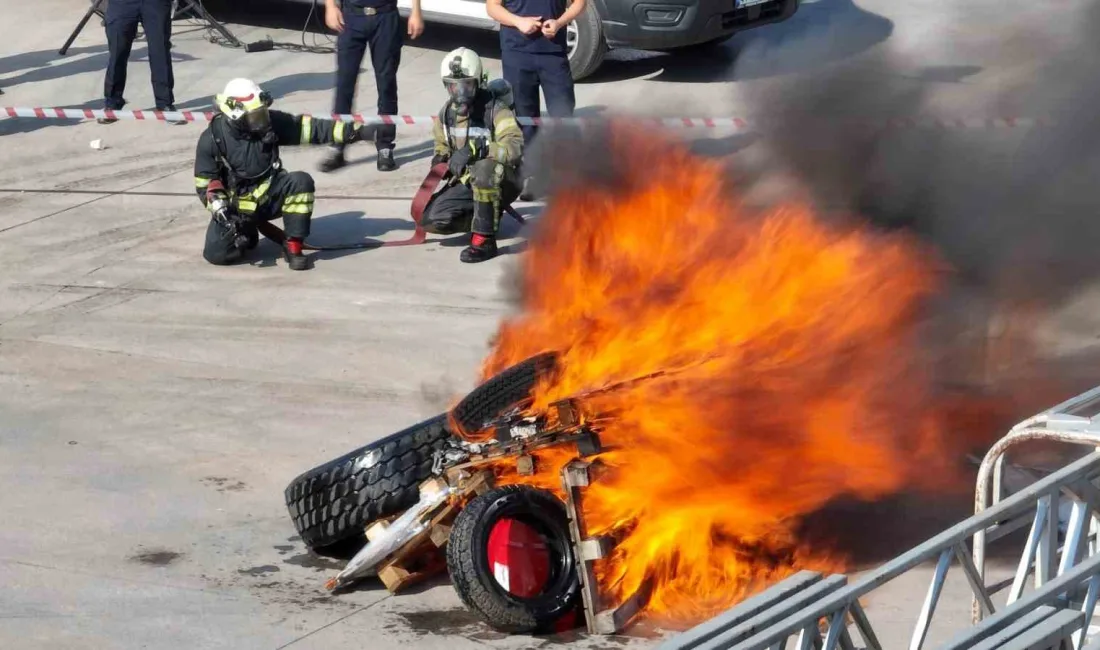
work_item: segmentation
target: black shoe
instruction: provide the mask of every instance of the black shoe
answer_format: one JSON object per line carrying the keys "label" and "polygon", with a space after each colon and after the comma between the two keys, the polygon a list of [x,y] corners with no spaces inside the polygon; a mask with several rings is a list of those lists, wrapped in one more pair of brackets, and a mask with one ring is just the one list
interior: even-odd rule
{"label": "black shoe", "polygon": [[392,149],[383,149],[377,151],[377,169],[380,171],[387,172],[396,170],[397,166]]}
{"label": "black shoe", "polygon": [[445,220],[430,220],[422,224],[424,231],[430,234],[445,235],[451,235],[463,232],[469,232],[471,225],[471,217],[456,218]]}
{"label": "black shoe", "polygon": [[345,166],[347,163],[342,149],[333,149],[329,155],[319,164],[319,170],[324,173],[329,173]]}
{"label": "black shoe", "polygon": [[497,256],[498,252],[495,239],[491,238],[487,238],[479,245],[471,244],[460,253],[460,261],[464,263],[476,263],[486,261]]}
{"label": "black shoe", "polygon": [[287,249],[284,248],[284,252],[285,258],[291,270],[298,271],[308,270],[309,266],[309,259],[303,253],[293,254]]}
{"label": "black shoe", "polygon": [[518,198],[525,202],[530,202],[535,200],[536,196],[533,189],[534,181],[532,177],[528,177],[524,179],[522,190]]}
{"label": "black shoe", "polygon": [[[166,123],[172,125],[186,125],[188,121],[180,117],[178,118],[165,118]],[[170,105],[164,108],[158,108],[159,111],[164,112],[177,112],[177,110],[174,106]]]}
{"label": "black shoe", "polygon": [[101,125],[107,125],[115,123],[120,120],[117,118],[101,117],[97,119],[97,123]]}

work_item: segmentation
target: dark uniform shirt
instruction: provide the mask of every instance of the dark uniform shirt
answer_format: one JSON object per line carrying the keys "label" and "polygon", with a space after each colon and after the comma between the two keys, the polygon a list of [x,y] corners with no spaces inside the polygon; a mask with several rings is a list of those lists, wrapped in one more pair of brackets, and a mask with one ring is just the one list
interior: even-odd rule
{"label": "dark uniform shirt", "polygon": [[[469,116],[457,116],[450,109],[450,102],[443,107],[440,120],[436,120],[433,125],[434,155],[449,158],[455,149],[470,146],[472,140],[484,147],[486,158],[506,166],[518,166],[521,162],[524,140],[513,111],[503,103],[495,102],[488,92],[480,90]],[[493,121],[491,125],[485,123],[489,120]]]}
{"label": "dark uniform shirt", "polygon": [[[528,36],[513,27],[502,25],[500,31],[501,46],[502,50],[531,53],[567,54],[566,28],[560,29],[553,39],[547,39],[540,30]],[[543,20],[559,18],[566,11],[567,5],[566,0],[503,0],[503,7],[516,16],[525,17],[539,17]]]}
{"label": "dark uniform shirt", "polygon": [[[341,121],[300,116],[274,110],[270,114],[273,138],[248,137],[235,132],[226,119],[218,116],[202,134],[198,141],[194,171],[197,192],[205,205],[205,192],[211,181],[218,179],[228,188],[235,184],[244,192],[259,185],[279,168],[279,146],[343,143],[350,140],[351,133],[356,127]],[[225,160],[232,171],[233,179],[221,162],[223,150]],[[214,137],[215,129],[222,142],[220,151]]]}
{"label": "dark uniform shirt", "polygon": [[380,8],[385,7],[396,6],[396,0],[346,0],[344,1],[353,6],[362,7]]}

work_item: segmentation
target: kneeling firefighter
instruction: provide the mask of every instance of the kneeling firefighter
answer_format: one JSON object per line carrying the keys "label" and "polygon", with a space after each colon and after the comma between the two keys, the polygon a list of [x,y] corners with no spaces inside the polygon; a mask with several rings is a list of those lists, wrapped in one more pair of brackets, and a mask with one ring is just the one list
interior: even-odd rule
{"label": "kneeling firefighter", "polygon": [[282,168],[279,146],[350,143],[373,138],[377,127],[295,115],[269,110],[273,99],[255,83],[246,79],[233,79],[215,99],[218,111],[198,141],[195,165],[196,190],[202,203],[213,214],[207,230],[203,256],[208,262],[218,265],[232,264],[240,260],[245,252],[258,244],[258,223],[283,218],[286,235],[283,247],[288,266],[294,270],[305,270],[309,263],[302,250],[303,242],[310,232],[315,186],[313,178],[305,172],[290,172]]}
{"label": "kneeling firefighter", "polygon": [[424,213],[424,229],[429,232],[443,234],[472,231],[470,245],[461,252],[460,260],[469,263],[485,261],[497,255],[496,236],[503,208],[516,199],[521,191],[518,170],[522,158],[523,136],[512,110],[510,88],[503,79],[487,83],[481,60],[471,49],[459,48],[446,55],[441,66],[441,76],[449,97],[433,127],[435,145],[432,166],[447,162],[450,176],[446,188],[433,196]]}

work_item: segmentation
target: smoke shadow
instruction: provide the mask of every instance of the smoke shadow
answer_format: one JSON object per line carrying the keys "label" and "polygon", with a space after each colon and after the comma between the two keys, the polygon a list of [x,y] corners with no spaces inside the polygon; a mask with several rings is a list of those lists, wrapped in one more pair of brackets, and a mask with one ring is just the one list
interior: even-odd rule
{"label": "smoke shadow", "polygon": [[651,81],[679,83],[701,83],[755,80],[820,70],[866,51],[887,40],[893,34],[893,22],[882,16],[862,9],[851,0],[819,0],[803,4],[789,20],[736,33],[727,43],[671,51],[662,54],[628,50],[616,50],[585,83],[608,83],[646,77]]}
{"label": "smoke shadow", "polygon": [[821,70],[862,53],[889,39],[895,26],[888,18],[862,9],[851,0],[818,0],[802,4],[794,16],[784,22],[738,33],[726,46],[734,52],[735,62],[731,81],[745,81]]}
{"label": "smoke shadow", "polygon": [[[50,49],[17,54],[0,58],[0,74],[9,74],[17,72],[22,72],[26,73],[53,66],[54,62],[64,57],[59,56],[56,49]],[[106,55],[106,45],[98,45],[94,46],[88,46],[70,47],[67,56],[72,57],[89,54]],[[14,85],[16,78],[0,81],[5,87]]]}
{"label": "smoke shadow", "polygon": [[[79,74],[95,72],[100,73],[106,70],[109,55],[104,46],[72,48],[69,57],[73,53],[88,53],[92,55],[53,64],[53,60],[63,59],[55,54],[53,59],[43,56],[41,52],[30,53],[23,59],[10,64],[22,66],[25,72],[16,76],[5,79],[1,83],[6,88],[17,86],[21,84],[42,82],[66,78]],[[134,49],[131,53],[129,65],[148,63],[148,54],[147,47],[143,46]],[[188,62],[198,60],[194,56],[178,51],[171,51],[172,63]],[[4,62],[19,59],[18,55],[0,61],[0,65],[10,65]],[[140,80],[131,77],[128,81],[128,85]]]}
{"label": "smoke shadow", "polygon": [[[259,85],[265,90],[271,94],[276,101],[298,92],[332,90],[334,81],[334,73],[328,73],[306,72],[307,73],[296,73],[273,78],[268,80],[258,80]],[[214,110],[214,92],[209,95],[190,99],[176,104],[177,110]],[[273,108],[278,109],[277,105]]]}

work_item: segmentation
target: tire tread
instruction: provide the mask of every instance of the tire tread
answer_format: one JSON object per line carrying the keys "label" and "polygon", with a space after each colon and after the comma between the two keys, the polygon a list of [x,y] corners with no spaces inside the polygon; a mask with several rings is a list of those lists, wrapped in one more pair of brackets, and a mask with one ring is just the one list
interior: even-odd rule
{"label": "tire tread", "polygon": [[[445,414],[437,416],[358,449],[302,474],[289,483],[284,492],[285,501],[292,520],[303,542],[312,550],[322,549],[362,533],[367,523],[396,513],[415,504],[419,497],[419,484],[431,476],[433,454],[451,437]],[[372,467],[365,469],[356,466],[371,453],[378,453],[379,459]]]}

